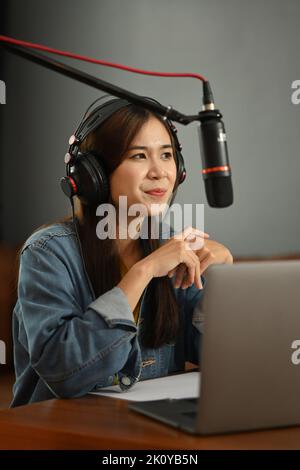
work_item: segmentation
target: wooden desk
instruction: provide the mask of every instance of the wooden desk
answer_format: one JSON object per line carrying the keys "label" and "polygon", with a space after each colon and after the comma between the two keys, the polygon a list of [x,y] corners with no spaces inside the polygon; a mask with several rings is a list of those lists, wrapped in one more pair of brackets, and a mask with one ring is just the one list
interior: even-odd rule
{"label": "wooden desk", "polygon": [[300,427],[289,428],[218,436],[198,437],[184,433],[129,410],[127,402],[107,397],[100,397],[90,395],[79,399],[57,400],[51,400],[24,406],[13,409],[0,411],[0,449],[117,449],[219,449],[300,449]]}

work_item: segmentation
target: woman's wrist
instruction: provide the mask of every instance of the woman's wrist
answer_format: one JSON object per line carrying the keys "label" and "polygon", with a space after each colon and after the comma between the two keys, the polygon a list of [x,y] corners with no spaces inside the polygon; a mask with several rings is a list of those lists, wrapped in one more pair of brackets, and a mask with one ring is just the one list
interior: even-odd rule
{"label": "woman's wrist", "polygon": [[151,280],[153,276],[152,277],[152,272],[149,268],[150,265],[146,262],[142,262],[142,260],[134,264],[125,275],[121,280],[118,285],[123,291],[127,297],[130,306],[133,312],[144,290]]}
{"label": "woman's wrist", "polygon": [[134,264],[131,269],[135,269],[133,270],[138,273],[141,277],[143,277],[147,278],[148,282],[150,282],[154,276],[153,273],[152,265],[152,261],[146,257]]}

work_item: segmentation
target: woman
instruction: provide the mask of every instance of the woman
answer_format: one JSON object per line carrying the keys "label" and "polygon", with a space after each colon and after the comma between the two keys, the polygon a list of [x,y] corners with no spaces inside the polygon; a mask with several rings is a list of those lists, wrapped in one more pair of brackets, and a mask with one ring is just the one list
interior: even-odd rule
{"label": "woman", "polygon": [[[167,240],[162,240],[162,234],[157,238],[128,237],[122,239],[116,229],[116,238],[110,237],[103,239],[97,235],[99,219],[96,213],[98,204],[86,204],[76,198],[76,213],[79,232],[70,217],[39,229],[30,236],[21,249],[18,288],[18,297],[13,316],[14,353],[16,377],[12,407],[56,397],[77,397],[113,384],[118,384],[122,391],[129,389],[139,380],[161,376],[184,369],[186,360],[197,364],[200,335],[193,313],[202,294],[203,272],[212,263],[233,263],[230,251],[220,243],[210,240],[201,232],[191,227]],[[130,104],[113,113],[103,124],[87,135],[80,145],[81,152],[94,151],[104,168],[109,180],[109,202],[118,210],[121,196],[127,196],[128,208],[137,203],[146,207],[146,216],[139,219],[138,231],[147,226],[148,233],[155,218],[166,203],[172,204],[178,187],[177,166],[174,138],[169,127],[161,117],[138,106]],[[196,251],[191,248],[191,241],[204,236],[204,246]],[[128,214],[125,226],[129,226],[137,218]],[[164,189],[160,195],[148,192],[156,188]],[[124,222],[117,218],[116,225],[124,230]]]}

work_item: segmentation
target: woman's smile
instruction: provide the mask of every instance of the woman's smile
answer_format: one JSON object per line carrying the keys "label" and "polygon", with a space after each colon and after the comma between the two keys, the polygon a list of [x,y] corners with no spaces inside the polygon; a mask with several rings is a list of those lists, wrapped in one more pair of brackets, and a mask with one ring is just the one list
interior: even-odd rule
{"label": "woman's smile", "polygon": [[150,191],[145,191],[145,193],[152,197],[162,197],[166,194],[167,190],[156,188],[158,189],[148,190]]}

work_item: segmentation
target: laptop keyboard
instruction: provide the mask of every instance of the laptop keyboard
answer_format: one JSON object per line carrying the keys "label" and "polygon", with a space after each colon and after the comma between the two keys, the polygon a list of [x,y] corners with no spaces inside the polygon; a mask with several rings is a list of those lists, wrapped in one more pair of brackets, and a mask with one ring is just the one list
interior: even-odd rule
{"label": "laptop keyboard", "polygon": [[196,405],[198,400],[198,398],[192,398],[188,399],[185,399],[184,401],[189,403],[194,404]]}
{"label": "laptop keyboard", "polygon": [[189,399],[185,399],[184,402],[187,403],[194,405],[195,409],[194,411],[185,412],[181,412],[181,416],[182,415],[190,419],[191,419],[195,420],[197,415],[197,406],[198,398],[191,398]]}
{"label": "laptop keyboard", "polygon": [[183,412],[180,414],[191,419],[196,419],[197,413],[196,411],[191,411],[193,412]]}

